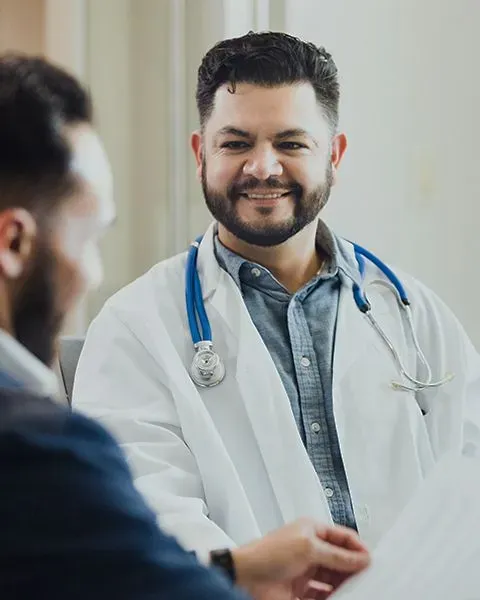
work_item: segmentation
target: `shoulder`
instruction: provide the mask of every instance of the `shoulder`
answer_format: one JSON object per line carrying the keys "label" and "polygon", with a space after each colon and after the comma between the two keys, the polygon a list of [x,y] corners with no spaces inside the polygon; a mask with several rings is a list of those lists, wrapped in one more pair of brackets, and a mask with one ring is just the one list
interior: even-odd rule
{"label": "shoulder", "polygon": [[172,302],[178,302],[178,295],[183,294],[185,273],[186,253],[182,253],[160,262],[155,265],[145,273],[118,291],[107,300],[99,314],[102,316],[106,314],[113,315],[121,319],[121,315],[143,314],[150,309],[158,310],[159,306],[166,305]]}
{"label": "shoulder", "polygon": [[[17,455],[25,457],[31,453],[38,462],[42,454],[46,458],[55,456],[62,459],[67,451],[69,457],[78,459],[78,464],[93,461],[97,468],[103,461],[109,463],[104,468],[109,469],[115,464],[122,469],[127,469],[121,450],[113,438],[101,425],[50,400],[24,391],[0,389],[0,464],[7,454],[10,460]],[[59,462],[54,463],[58,466]]]}
{"label": "shoulder", "polygon": [[130,470],[122,451],[112,436],[98,423],[80,414],[73,412],[46,399],[27,394],[0,390],[0,470],[2,474],[2,493],[0,497],[0,514],[8,515],[11,523],[15,522],[17,529],[27,535],[21,516],[36,510],[35,524],[41,532],[54,524],[59,525],[58,536],[71,517],[71,511],[75,510],[84,528],[89,514],[97,524],[102,514],[101,507],[109,507],[111,520],[118,519],[120,514],[135,505],[145,519],[153,519],[151,512],[140,499],[133,485]]}
{"label": "shoulder", "polygon": [[[423,349],[427,349],[431,355],[455,355],[460,359],[476,354],[470,339],[458,317],[442,298],[432,289],[416,277],[394,266],[389,265],[392,270],[406,291],[410,305],[410,313],[414,330],[420,341]],[[382,280],[388,284],[388,290],[386,287],[384,294],[388,296],[395,293],[394,288],[377,269],[378,279]]]}
{"label": "shoulder", "polygon": [[204,568],[173,539],[158,529],[155,515],[146,504],[135,487],[118,445],[102,427],[85,417],[68,411],[48,400],[25,393],[0,389],[0,471],[2,475],[2,492],[0,496],[0,526],[1,530],[0,555],[11,568],[0,569],[0,596],[12,598],[32,598],[41,589],[44,598],[68,597],[96,599],[117,597],[143,599],[158,597],[179,598],[236,598],[227,582]]}
{"label": "shoulder", "polygon": [[431,288],[416,277],[400,269],[393,267],[392,269],[404,287],[410,301],[412,313],[415,315],[419,315],[456,320],[455,315],[438,293]]}

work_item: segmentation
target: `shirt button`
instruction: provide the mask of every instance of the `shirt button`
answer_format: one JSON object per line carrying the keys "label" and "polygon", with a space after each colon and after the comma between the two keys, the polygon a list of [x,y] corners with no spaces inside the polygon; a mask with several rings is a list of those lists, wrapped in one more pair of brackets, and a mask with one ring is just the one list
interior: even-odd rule
{"label": "shirt button", "polygon": [[260,269],[256,267],[255,267],[251,269],[251,275],[256,278],[260,277],[261,273]]}
{"label": "shirt button", "polygon": [[320,424],[318,422],[314,422],[311,424],[311,428],[312,432],[316,433],[320,432],[321,428]]}
{"label": "shirt button", "polygon": [[305,367],[309,367],[311,363],[311,362],[308,357],[304,356],[303,356],[300,361],[302,366]]}
{"label": "shirt button", "polygon": [[331,488],[327,487],[324,491],[327,498],[332,498],[334,494],[334,492]]}

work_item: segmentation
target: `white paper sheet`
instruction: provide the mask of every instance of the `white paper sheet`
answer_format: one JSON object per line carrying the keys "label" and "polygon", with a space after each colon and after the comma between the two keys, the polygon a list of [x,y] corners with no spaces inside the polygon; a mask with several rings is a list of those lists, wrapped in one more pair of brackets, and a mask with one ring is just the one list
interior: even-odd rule
{"label": "white paper sheet", "polygon": [[387,534],[373,554],[372,566],[365,572],[353,579],[332,596],[332,600],[480,600],[480,459],[462,457],[442,462],[431,477],[427,479],[394,526]]}

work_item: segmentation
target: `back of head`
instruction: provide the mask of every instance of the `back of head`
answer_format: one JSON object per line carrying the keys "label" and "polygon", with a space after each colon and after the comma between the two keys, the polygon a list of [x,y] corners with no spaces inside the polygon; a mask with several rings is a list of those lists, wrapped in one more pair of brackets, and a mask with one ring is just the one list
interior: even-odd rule
{"label": "back of head", "polygon": [[59,199],[69,193],[75,183],[70,171],[71,149],[65,135],[65,126],[81,123],[90,123],[92,119],[92,109],[89,96],[77,81],[65,71],[42,58],[15,54],[8,54],[0,57],[0,211],[13,206],[23,206],[38,217]]}
{"label": "back of head", "polygon": [[215,94],[218,88],[227,83],[234,92],[236,83],[248,83],[268,87],[273,87],[298,83],[309,82],[315,90],[316,97],[331,125],[333,131],[337,128],[338,116],[339,90],[336,66],[330,54],[324,49],[285,33],[270,32],[258,33],[251,32],[241,37],[224,40],[215,45],[205,56],[198,71],[196,98],[202,128],[212,112]]}
{"label": "back of head", "polygon": [[65,316],[73,307],[79,297],[100,274],[100,263],[96,243],[100,233],[113,215],[109,167],[101,144],[92,127],[92,107],[89,95],[73,76],[42,58],[16,54],[0,55],[0,327],[9,333],[44,363],[51,364],[54,353],[55,337],[61,329]]}

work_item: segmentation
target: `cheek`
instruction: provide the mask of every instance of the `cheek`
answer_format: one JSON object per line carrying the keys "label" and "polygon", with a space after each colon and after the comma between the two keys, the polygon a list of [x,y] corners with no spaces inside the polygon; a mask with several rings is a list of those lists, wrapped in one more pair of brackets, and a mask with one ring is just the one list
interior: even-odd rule
{"label": "cheek", "polygon": [[208,184],[213,187],[219,189],[225,188],[241,174],[243,162],[235,157],[217,156],[211,158],[207,165],[206,171]]}
{"label": "cheek", "polygon": [[101,282],[103,274],[101,261],[97,241],[92,235],[87,226],[84,227],[70,228],[62,238],[59,243],[62,254],[76,272],[79,283],[82,287],[82,292],[97,287]]}
{"label": "cheek", "polygon": [[68,310],[82,297],[89,291],[99,286],[102,280],[102,268],[99,252],[97,246],[94,242],[89,242],[78,248],[78,252],[76,257],[64,256],[61,262],[59,287],[61,291],[60,297],[62,307]]}
{"label": "cheek", "polygon": [[59,262],[59,267],[57,271],[56,286],[56,295],[57,301],[55,302],[59,310],[63,313],[68,313],[82,295],[85,287],[85,283],[82,275],[78,268],[77,264],[63,257]]}
{"label": "cheek", "polygon": [[101,284],[103,277],[103,269],[99,249],[96,243],[92,241],[86,243],[83,249],[80,260],[79,267],[82,279],[83,279],[85,288],[89,290],[97,288]]}
{"label": "cheek", "polygon": [[314,189],[325,184],[328,178],[328,168],[325,166],[319,168],[318,161],[309,161],[302,164],[291,164],[289,166],[288,173],[292,178],[306,189]]}

